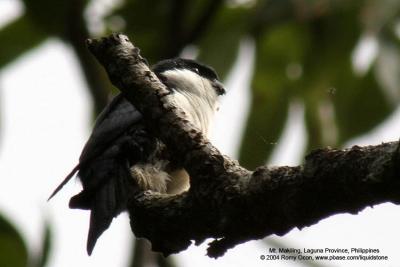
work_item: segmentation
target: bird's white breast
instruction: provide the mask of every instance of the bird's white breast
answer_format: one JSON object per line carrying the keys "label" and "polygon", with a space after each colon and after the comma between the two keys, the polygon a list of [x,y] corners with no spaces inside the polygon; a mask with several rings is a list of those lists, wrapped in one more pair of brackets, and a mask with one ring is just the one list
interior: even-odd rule
{"label": "bird's white breast", "polygon": [[[184,111],[187,119],[196,127],[207,136],[210,134],[210,129],[214,114],[218,107],[218,96],[210,81],[194,72],[186,69],[175,69],[163,72],[162,74],[167,80],[167,84],[174,92],[168,96],[170,102]],[[161,192],[166,192],[172,194],[183,192],[189,188],[189,174],[183,169],[178,169],[169,173],[165,172],[166,162],[160,162],[157,164],[140,164],[134,165],[131,169],[131,174],[138,178],[139,185],[145,190],[151,190]]]}

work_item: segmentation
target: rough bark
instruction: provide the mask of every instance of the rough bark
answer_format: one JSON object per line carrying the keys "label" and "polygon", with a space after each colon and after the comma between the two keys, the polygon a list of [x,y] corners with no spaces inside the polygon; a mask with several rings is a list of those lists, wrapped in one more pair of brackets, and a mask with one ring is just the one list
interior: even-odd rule
{"label": "rough bark", "polygon": [[214,238],[208,249],[208,256],[215,257],[223,255],[227,249],[244,242],[265,237],[272,234],[283,235],[295,228],[301,228],[315,224],[322,219],[338,213],[357,213],[366,207],[385,202],[399,203],[399,142],[383,143],[377,146],[355,147],[341,150],[329,148],[316,150],[307,156],[304,165],[293,167],[284,166],[271,168],[263,165],[252,172],[242,167],[237,162],[223,155],[199,132],[184,118],[185,114],[178,108],[171,105],[168,91],[165,87],[150,70],[142,57],[126,36],[119,34],[97,40],[88,40],[88,47],[105,68],[112,82],[124,93],[126,98],[142,112],[148,127],[156,135],[160,137],[185,167],[191,178],[191,186],[189,191],[178,195],[167,195],[147,191],[131,197],[129,208],[132,229],[135,235],[150,240],[153,250],[161,252],[166,255],[184,250],[194,241],[198,244],[209,238]]}

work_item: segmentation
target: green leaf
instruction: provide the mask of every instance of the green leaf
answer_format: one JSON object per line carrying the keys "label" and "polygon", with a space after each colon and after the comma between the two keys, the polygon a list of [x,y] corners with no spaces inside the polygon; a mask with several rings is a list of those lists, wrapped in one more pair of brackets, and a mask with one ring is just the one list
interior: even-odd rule
{"label": "green leaf", "polygon": [[19,56],[40,44],[42,42],[46,39],[46,35],[32,23],[28,17],[24,15],[0,29],[0,41],[1,45],[0,54],[0,67],[3,67],[7,64],[11,62]]}
{"label": "green leaf", "polygon": [[307,83],[308,87],[307,93],[303,95],[303,100],[305,104],[305,122],[307,130],[307,147],[305,151],[306,152],[319,148],[327,146],[336,146],[338,141],[338,137],[337,124],[335,118],[334,104],[332,99],[334,96],[336,88],[330,87],[323,83]]}
{"label": "green leaf", "polygon": [[28,253],[26,245],[22,237],[13,225],[2,216],[0,214],[0,266],[25,267],[27,266],[28,262]]}
{"label": "green leaf", "polygon": [[307,145],[306,151],[310,151],[327,145],[324,143],[323,137],[321,121],[319,114],[319,110],[318,106],[320,102],[314,98],[308,97],[305,100],[305,122],[308,136]]}
{"label": "green leaf", "polygon": [[[352,69],[351,58],[353,50],[359,39],[361,29],[357,19],[361,7],[355,3],[347,3],[336,6],[324,16],[313,20],[306,24],[311,38],[310,46],[305,57],[304,68],[304,74],[302,78],[301,93],[305,105],[306,125],[308,132],[308,151],[317,147],[330,145],[334,146],[338,145],[370,128],[378,122],[377,120],[369,120],[368,116],[356,116],[360,99],[354,97],[364,78],[357,77]],[[327,112],[320,111],[330,109],[334,112],[332,116]],[[337,138],[326,138],[327,134],[337,136]],[[366,98],[372,91],[367,93],[364,89],[363,93]],[[337,129],[338,133],[328,133]]]}
{"label": "green leaf", "polygon": [[88,1],[86,0],[78,0],[74,1],[68,0],[56,0],[58,1],[50,0],[22,0],[26,8],[26,14],[36,26],[41,28],[45,32],[49,35],[53,35],[61,37],[64,37],[66,33],[70,30],[70,26],[81,19],[76,16],[80,16],[84,9],[84,7]]}
{"label": "green leaf", "polygon": [[[306,108],[306,115],[308,110],[315,110],[315,107],[330,102],[334,105],[335,118],[338,134],[336,142],[322,142],[320,134],[324,131],[324,123],[319,123],[319,135],[309,135],[311,147],[326,145],[340,145],[352,138],[370,130],[385,119],[393,110],[384,95],[375,77],[371,72],[364,76],[360,77],[353,71],[351,59],[352,53],[361,35],[361,30],[357,16],[362,6],[349,4],[336,9],[333,13],[311,23],[310,28],[313,38],[313,46],[309,53],[305,71],[306,88],[311,91],[304,96],[312,99],[306,99],[305,102],[315,106]],[[308,113],[307,126],[311,133],[316,133],[316,121],[311,120],[312,116]]]}
{"label": "green leaf", "polygon": [[268,157],[276,146],[287,116],[288,108],[288,94],[282,90],[269,88],[264,93],[256,92],[253,95],[253,99],[250,112],[240,150],[240,158],[239,160],[242,166],[252,169],[262,164],[264,164]]}
{"label": "green leaf", "polygon": [[164,0],[149,0],[145,1],[133,0],[128,2],[119,9],[115,10],[111,16],[120,16],[126,21],[126,27],[124,30],[128,35],[133,36],[136,45],[141,49],[142,53],[150,62],[152,64],[161,59],[165,51],[166,51],[170,36],[169,36],[172,7],[172,1]]}
{"label": "green leaf", "polygon": [[235,61],[240,43],[246,29],[247,24],[247,20],[250,10],[246,8],[233,8],[226,6],[224,6],[217,15],[215,20],[208,30],[204,38],[197,43],[199,50],[199,60],[213,67],[223,80]]}
{"label": "green leaf", "polygon": [[379,51],[374,68],[374,73],[379,84],[381,86],[386,97],[391,104],[396,105],[399,103],[400,99],[400,39],[391,32],[393,31],[388,31],[388,35],[387,33],[386,36],[381,36],[379,44]]}
{"label": "green leaf", "polygon": [[[112,18],[118,16],[124,20],[126,25],[124,30],[130,35],[134,37],[135,43],[150,62],[154,63],[165,57],[169,57],[178,56],[180,51],[174,51],[176,47],[182,48],[190,44],[200,45],[200,60],[213,66],[221,75],[227,72],[235,59],[245,20],[244,12],[244,8],[229,8],[223,5],[215,17],[210,18],[211,23],[208,29],[208,23],[205,24],[206,29],[204,33],[196,27],[200,17],[202,17],[207,7],[212,1],[201,1],[199,0],[193,1],[159,0],[139,1],[128,1],[124,6],[116,10],[108,17],[107,21],[111,24]],[[200,38],[193,37],[193,32],[201,31]]]}
{"label": "green leaf", "polygon": [[298,86],[297,77],[290,77],[287,72],[288,67],[292,64],[299,64],[302,60],[305,47],[307,47],[307,34],[305,34],[303,28],[298,26],[293,23],[287,23],[273,28],[268,32],[261,36],[256,41],[256,63],[255,72],[252,83],[253,95],[252,100],[252,104],[243,139],[240,152],[240,163],[246,167],[253,168],[265,162],[273,150],[282,132],[287,117],[288,109],[288,105],[291,98],[297,95]]}
{"label": "green leaf", "polygon": [[338,88],[334,97],[336,114],[340,137],[339,141],[341,144],[352,138],[370,130],[381,122],[391,114],[395,107],[389,103],[371,71],[364,77],[351,81],[347,81],[343,86],[338,82]]}

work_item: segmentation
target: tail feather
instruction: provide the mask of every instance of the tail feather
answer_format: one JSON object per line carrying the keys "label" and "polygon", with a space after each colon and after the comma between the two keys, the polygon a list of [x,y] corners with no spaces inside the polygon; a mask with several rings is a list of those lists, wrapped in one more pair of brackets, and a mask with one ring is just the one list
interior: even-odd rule
{"label": "tail feather", "polygon": [[48,199],[46,200],[49,201],[62,189],[64,185],[68,183],[70,180],[75,174],[79,169],[80,168],[80,164],[77,164],[72,170],[64,179],[57,187],[52,193]]}
{"label": "tail feather", "polygon": [[71,198],[69,202],[69,207],[72,209],[80,209],[87,210],[91,209],[93,194],[89,194],[85,189],[78,194],[72,197]]}
{"label": "tail feather", "polygon": [[110,183],[104,187],[96,193],[95,200],[91,209],[89,229],[87,243],[87,251],[88,255],[91,255],[97,240],[101,235],[110,225],[114,217],[119,213],[116,209],[115,205],[115,193],[111,191],[113,191],[114,183]]}
{"label": "tail feather", "polygon": [[85,209],[91,211],[89,229],[87,243],[87,251],[90,256],[98,239],[101,235],[110,225],[114,217],[118,215],[124,210],[126,209],[129,190],[133,190],[132,186],[130,174],[128,169],[122,165],[115,166],[116,170],[110,178],[105,181],[105,183],[100,185],[95,188],[87,188],[83,190],[78,194],[72,197],[69,204],[70,208]]}

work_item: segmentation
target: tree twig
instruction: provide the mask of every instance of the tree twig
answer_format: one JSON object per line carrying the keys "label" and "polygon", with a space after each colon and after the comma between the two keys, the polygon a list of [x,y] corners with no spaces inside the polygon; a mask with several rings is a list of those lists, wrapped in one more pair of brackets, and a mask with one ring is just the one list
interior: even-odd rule
{"label": "tree twig", "polygon": [[70,43],[76,55],[84,74],[88,87],[89,91],[94,103],[94,113],[98,115],[107,104],[110,91],[106,80],[101,78],[105,76],[87,51],[84,46],[84,42],[88,37],[89,35],[83,15],[85,1],[77,0],[72,0],[69,4],[69,8],[68,23],[66,23],[66,28],[65,37]]}
{"label": "tree twig", "polygon": [[[191,44],[197,40],[201,38],[204,33],[209,27],[218,11],[224,2],[221,0],[209,0],[207,4],[200,14],[197,19],[193,24],[191,28],[187,29],[180,24],[184,22],[185,12],[182,12],[184,9],[187,10],[187,1],[177,0],[175,6],[177,7],[175,12],[171,13],[175,15],[175,19],[171,25],[176,25],[170,29],[175,29],[174,32],[175,33],[171,32],[170,36],[175,36],[176,38],[170,40],[167,52],[165,54],[166,58],[172,57],[176,57],[186,45]],[[179,2],[184,2],[184,4],[180,4]]]}
{"label": "tree twig", "polygon": [[271,168],[262,165],[253,172],[243,168],[235,161],[223,155],[199,132],[186,120],[181,110],[169,103],[169,92],[165,87],[149,69],[145,61],[139,54],[139,50],[123,35],[113,35],[107,38],[88,41],[88,47],[105,68],[112,82],[123,92],[125,96],[143,115],[148,128],[163,141],[187,170],[191,178],[191,187],[188,191],[178,195],[168,195],[151,192],[145,192],[131,196],[128,208],[131,220],[131,228],[137,237],[146,237],[152,244],[152,248],[167,255],[184,250],[194,241],[198,244],[209,238],[214,238],[208,249],[208,256],[215,257],[223,255],[227,249],[244,242],[265,237],[272,234],[283,235],[295,228],[303,228],[317,223],[322,219],[338,213],[356,213],[368,206],[389,201],[398,204],[400,184],[398,169],[398,142],[384,143],[376,146],[354,147],[342,150],[328,148],[316,150],[307,156],[303,166],[290,167],[286,166]]}

